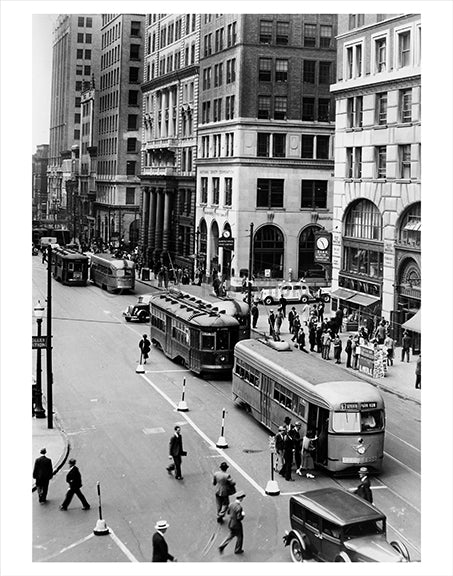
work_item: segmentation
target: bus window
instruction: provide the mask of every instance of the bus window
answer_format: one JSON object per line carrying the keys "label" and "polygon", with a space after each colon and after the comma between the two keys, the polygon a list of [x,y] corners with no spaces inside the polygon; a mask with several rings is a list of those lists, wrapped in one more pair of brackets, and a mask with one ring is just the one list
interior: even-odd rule
{"label": "bus window", "polygon": [[214,350],[215,348],[215,337],[214,335],[202,334],[201,339],[201,349],[208,350]]}
{"label": "bus window", "polygon": [[376,411],[362,412],[361,415],[361,431],[372,431],[379,430],[383,428],[383,410],[374,410]]}
{"label": "bus window", "polygon": [[227,350],[228,348],[228,331],[226,330],[219,330],[217,334],[217,349],[220,350]]}
{"label": "bus window", "polygon": [[68,265],[68,269],[69,271],[73,271],[74,269],[74,264],[71,262],[69,262]]}
{"label": "bus window", "polygon": [[334,412],[333,414],[332,427],[335,432],[354,432],[358,433],[361,431],[360,418],[360,412]]}

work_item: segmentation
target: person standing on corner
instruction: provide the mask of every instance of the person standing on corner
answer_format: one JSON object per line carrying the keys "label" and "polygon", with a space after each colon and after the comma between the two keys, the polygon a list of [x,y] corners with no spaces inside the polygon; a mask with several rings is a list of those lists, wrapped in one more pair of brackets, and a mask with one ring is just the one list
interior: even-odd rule
{"label": "person standing on corner", "polygon": [[356,489],[351,489],[352,492],[358,496],[366,500],[372,504],[373,502],[373,498],[371,489],[370,482],[368,475],[368,468],[364,467],[360,467],[359,472],[360,483]]}
{"label": "person standing on corner", "polygon": [[215,472],[213,478],[213,485],[217,487],[215,495],[216,496],[217,516],[217,523],[223,523],[225,515],[229,505],[229,497],[235,490],[235,485],[227,471],[229,467],[226,462],[222,462],[219,466],[220,470]]}
{"label": "person standing on corner", "polygon": [[46,448],[42,448],[40,451],[41,456],[36,459],[34,464],[33,477],[35,480],[39,502],[43,505],[47,500],[48,485],[53,475],[53,467],[51,459],[46,456]]}
{"label": "person standing on corner", "polygon": [[401,362],[404,362],[404,358],[407,357],[407,361],[409,364],[410,360],[410,347],[412,343],[411,337],[409,335],[407,331],[406,330],[403,334],[402,343]]}
{"label": "person standing on corner", "polygon": [[242,522],[245,515],[242,506],[242,502],[246,495],[243,491],[238,491],[236,494],[235,501],[229,505],[228,512],[230,516],[229,523],[228,521],[229,534],[219,546],[219,552],[222,554],[226,546],[236,537],[236,541],[234,553],[237,554],[241,554],[244,552],[243,547],[243,529]]}
{"label": "person standing on corner", "polygon": [[181,468],[182,456],[186,456],[186,452],[183,449],[182,437],[181,433],[181,429],[179,425],[175,425],[174,429],[175,433],[170,439],[169,446],[169,458],[173,459],[173,463],[170,464],[167,468],[168,473],[171,475],[173,470],[175,470],[175,479],[179,480],[183,479],[181,472]]}
{"label": "person standing on corner", "polygon": [[285,428],[284,426],[280,426],[276,435],[275,436],[275,449],[276,455],[275,470],[281,475],[283,475],[284,467],[284,444]]}
{"label": "person standing on corner", "polygon": [[268,318],[269,330],[269,334],[271,338],[275,339],[275,316],[273,310],[270,310],[269,316]]}
{"label": "person standing on corner", "polygon": [[415,386],[416,389],[421,389],[421,354],[419,354],[416,364],[415,375],[416,375]]}
{"label": "person standing on corner", "polygon": [[351,368],[352,346],[353,339],[352,335],[349,335],[348,339],[345,346],[345,350],[347,358],[346,365],[347,368]]}
{"label": "person standing on corner", "polygon": [[287,300],[284,296],[285,295],[281,295],[279,302],[283,318],[286,318],[286,314]]}
{"label": "person standing on corner", "polygon": [[338,333],[335,336],[333,344],[334,353],[335,363],[340,364],[341,362],[342,343]]}
{"label": "person standing on corner", "polygon": [[60,507],[60,510],[66,511],[74,495],[77,495],[82,504],[84,510],[89,510],[90,506],[81,490],[82,484],[82,480],[80,472],[76,464],[76,459],[70,459],[69,464],[70,468],[66,476],[66,481],[69,485],[69,488],[67,492],[64,500]]}
{"label": "person standing on corner", "polygon": [[393,365],[394,351],[394,341],[390,334],[391,333],[388,333],[384,341],[384,345],[387,351],[387,366]]}
{"label": "person standing on corner", "polygon": [[259,316],[259,310],[256,302],[253,302],[252,306],[251,307],[252,327],[253,328],[255,329],[257,325],[257,323]]}
{"label": "person standing on corner", "polygon": [[155,528],[156,531],[153,535],[152,540],[153,551],[152,562],[165,562],[169,561],[173,562],[177,562],[176,558],[168,552],[168,546],[164,537],[169,525],[165,520],[161,520],[156,523]]}
{"label": "person standing on corner", "polygon": [[143,359],[143,363],[146,364],[146,360],[148,359],[150,350],[151,350],[151,344],[146,334],[143,334],[143,337],[141,341],[140,339],[139,346]]}

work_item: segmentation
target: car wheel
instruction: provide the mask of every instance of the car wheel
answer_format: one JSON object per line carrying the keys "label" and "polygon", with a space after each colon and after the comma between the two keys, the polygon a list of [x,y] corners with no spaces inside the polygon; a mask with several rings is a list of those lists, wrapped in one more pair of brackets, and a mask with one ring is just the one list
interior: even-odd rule
{"label": "car wheel", "polygon": [[322,300],[326,303],[330,302],[330,295],[326,294],[323,294],[322,296]]}
{"label": "car wheel", "polygon": [[300,300],[302,304],[303,303],[304,304],[308,302],[308,296],[304,295],[303,295]]}
{"label": "car wheel", "polygon": [[300,541],[296,536],[291,540],[290,547],[290,552],[291,558],[293,562],[305,562],[305,556],[306,552]]}
{"label": "car wheel", "polygon": [[146,314],[144,313],[140,313],[138,319],[139,317],[139,322],[146,322]]}
{"label": "car wheel", "polygon": [[399,541],[393,541],[389,544],[404,558],[405,561],[409,562],[410,560],[410,556],[406,546],[401,542]]}
{"label": "car wheel", "polygon": [[344,552],[342,552],[335,558],[335,562],[351,562],[351,560],[348,554]]}
{"label": "car wheel", "polygon": [[267,305],[272,305],[273,303],[273,298],[269,296],[264,299],[264,304]]}

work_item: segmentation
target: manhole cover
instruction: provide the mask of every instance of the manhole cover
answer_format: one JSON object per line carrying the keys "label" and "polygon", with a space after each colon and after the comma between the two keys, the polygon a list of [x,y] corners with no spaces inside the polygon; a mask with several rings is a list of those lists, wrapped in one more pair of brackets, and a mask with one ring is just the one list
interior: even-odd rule
{"label": "manhole cover", "polygon": [[246,449],[243,449],[243,452],[246,453],[259,453],[264,451],[262,450]]}

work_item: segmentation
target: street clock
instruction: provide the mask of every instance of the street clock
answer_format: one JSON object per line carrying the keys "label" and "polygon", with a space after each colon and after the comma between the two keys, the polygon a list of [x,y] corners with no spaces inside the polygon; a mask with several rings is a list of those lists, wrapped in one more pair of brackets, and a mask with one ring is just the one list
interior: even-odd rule
{"label": "street clock", "polygon": [[320,230],[315,232],[315,239],[314,262],[322,264],[331,264],[331,256],[332,234],[324,230]]}

